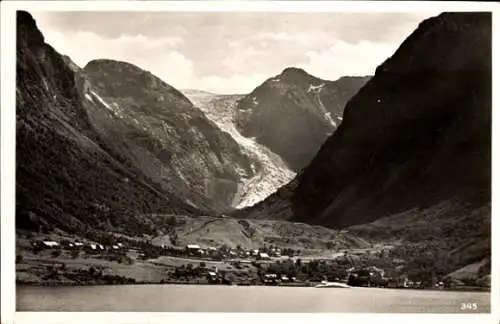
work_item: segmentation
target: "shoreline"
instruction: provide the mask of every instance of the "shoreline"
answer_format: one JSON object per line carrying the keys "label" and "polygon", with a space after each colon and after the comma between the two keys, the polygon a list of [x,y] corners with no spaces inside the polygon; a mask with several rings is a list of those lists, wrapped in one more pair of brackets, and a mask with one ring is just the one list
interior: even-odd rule
{"label": "shoreline", "polygon": [[[287,288],[302,287],[315,288],[316,283],[279,284],[277,285],[253,284],[212,284],[208,283],[186,282],[166,281],[162,282],[154,281],[145,281],[122,283],[89,283],[67,282],[61,282],[57,283],[49,282],[34,282],[16,281],[16,287],[49,287],[53,288],[62,287],[73,287],[96,286],[119,286],[128,285],[132,286],[137,285],[188,285],[211,286],[230,286],[253,287],[289,287]],[[352,286],[349,288],[360,288],[373,289],[394,290],[423,291],[463,292],[491,293],[491,289],[487,289],[482,287],[468,287],[461,289],[453,289],[417,288],[413,288],[391,287],[387,288],[379,287],[364,287]]]}

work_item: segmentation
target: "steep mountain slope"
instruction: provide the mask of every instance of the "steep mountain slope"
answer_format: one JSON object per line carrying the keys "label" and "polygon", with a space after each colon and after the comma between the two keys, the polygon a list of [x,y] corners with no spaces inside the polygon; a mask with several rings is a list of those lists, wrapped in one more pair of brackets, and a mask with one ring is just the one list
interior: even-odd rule
{"label": "steep mountain slope", "polygon": [[[382,217],[418,208],[413,212],[447,201],[459,206],[487,206],[491,200],[491,15],[481,13],[447,13],[422,22],[416,31],[406,39],[394,55],[377,68],[376,74],[347,104],[342,125],[326,142],[309,166],[287,186],[253,209],[245,210],[241,215],[249,217],[265,217],[297,220],[334,227],[342,227],[370,222]],[[490,217],[489,207],[474,217]],[[453,216],[445,210],[440,213],[442,217]],[[481,229],[485,233],[490,230],[485,227]]]}
{"label": "steep mountain slope", "polygon": [[314,156],[327,137],[333,133],[342,120],[343,109],[346,102],[368,81],[369,77],[344,77],[336,81],[326,81],[307,74],[304,70],[296,68],[287,68],[279,75],[267,80],[248,95],[239,101],[237,107],[237,127],[245,137],[252,137],[282,157],[292,170],[298,171],[307,165]]}
{"label": "steep mountain slope", "polygon": [[252,177],[254,173],[250,162],[230,135],[221,131],[182,94],[151,74],[127,63],[105,60],[91,61],[84,70],[46,44],[32,17],[27,12],[18,12],[17,82],[17,223],[19,228],[44,229],[57,228],[81,233],[90,228],[102,230],[148,232],[154,230],[154,223],[138,215],[151,212],[174,213],[184,215],[208,215],[232,209],[232,202],[237,194],[240,179]]}
{"label": "steep mountain slope", "polygon": [[249,159],[241,152],[238,145],[229,134],[223,132],[212,122],[181,93],[153,75],[131,64],[109,60],[97,60],[88,63],[84,71],[95,90],[94,94],[109,104],[109,109],[130,127],[123,129],[118,129],[108,124],[101,124],[99,119],[92,120],[101,137],[105,137],[131,160],[138,164],[146,174],[163,188],[189,198],[189,202],[198,207],[206,206],[217,211],[229,210],[237,192],[240,179],[244,177],[251,177],[253,173]]}
{"label": "steep mountain slope", "polygon": [[142,229],[147,223],[135,213],[159,211],[193,215],[202,213],[183,202],[174,195],[166,194],[138,168],[132,164],[128,164],[113,154],[95,131],[86,109],[93,108],[96,112],[95,118],[114,122],[124,128],[122,121],[104,113],[97,116],[97,111],[106,111],[102,103],[96,100],[84,103],[84,81],[74,72],[75,66],[44,42],[44,38],[30,14],[20,11],[17,15],[17,66],[16,109],[17,115],[16,132],[16,227],[47,230],[56,227],[66,230],[80,233],[91,227],[101,229]]}
{"label": "steep mountain slope", "polygon": [[491,81],[491,13],[445,13],[424,21],[403,43],[394,55],[377,68],[375,75],[347,104],[343,122],[336,132],[327,140],[309,166],[289,184],[261,203],[238,213],[239,217],[284,219],[339,228],[351,226],[349,232],[377,241],[405,242],[398,253],[405,257],[412,256],[415,267],[422,267],[422,271],[434,271],[448,273],[489,257],[491,244]]}
{"label": "steep mountain slope", "polygon": [[239,187],[238,193],[233,202],[235,207],[240,208],[251,206],[265,198],[290,181],[296,175],[286,165],[278,155],[274,153],[266,147],[258,143],[253,139],[242,136],[235,126],[236,102],[244,96],[240,95],[218,95],[196,90],[183,90],[183,93],[213,121],[219,128],[232,136],[240,146],[242,151],[247,155],[252,162],[252,167],[255,172],[253,176],[241,179]]}

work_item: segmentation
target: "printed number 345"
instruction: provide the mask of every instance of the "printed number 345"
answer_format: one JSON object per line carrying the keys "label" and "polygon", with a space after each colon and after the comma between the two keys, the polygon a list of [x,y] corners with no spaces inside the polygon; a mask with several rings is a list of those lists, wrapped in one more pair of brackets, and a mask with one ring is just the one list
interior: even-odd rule
{"label": "printed number 345", "polygon": [[477,310],[478,306],[478,304],[476,303],[461,303],[460,308],[460,310]]}

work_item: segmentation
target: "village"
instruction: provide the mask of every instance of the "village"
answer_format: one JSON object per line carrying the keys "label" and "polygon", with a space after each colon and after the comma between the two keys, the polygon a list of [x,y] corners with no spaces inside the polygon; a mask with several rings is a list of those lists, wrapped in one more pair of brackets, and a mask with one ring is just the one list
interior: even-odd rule
{"label": "village", "polygon": [[[453,280],[434,278],[430,280],[412,280],[404,273],[390,273],[370,263],[371,261],[347,252],[337,253],[331,258],[322,258],[309,255],[304,251],[274,246],[264,246],[257,249],[246,249],[239,246],[231,247],[224,245],[216,247],[212,246],[203,247],[198,244],[188,244],[182,247],[158,246],[146,241],[116,241],[109,244],[63,239],[57,240],[31,240],[30,253],[38,260],[49,260],[53,263],[61,262],[59,267],[49,266],[50,273],[44,277],[47,281],[57,285],[61,278],[77,278],[72,280],[82,284],[121,284],[144,283],[197,284],[257,285],[324,287],[324,283],[341,283],[349,287],[368,287],[418,289],[458,289],[465,284]],[[143,268],[154,266],[162,269],[162,274],[154,280],[147,281],[134,279],[133,275],[127,273],[127,267],[136,269],[143,264]],[[83,260],[88,263],[97,264],[84,269],[80,268],[71,272],[66,265],[72,260]],[[106,272],[105,268],[113,268],[110,264],[118,264],[124,269],[119,276],[110,272]],[[19,254],[15,263],[20,264],[27,261]]]}

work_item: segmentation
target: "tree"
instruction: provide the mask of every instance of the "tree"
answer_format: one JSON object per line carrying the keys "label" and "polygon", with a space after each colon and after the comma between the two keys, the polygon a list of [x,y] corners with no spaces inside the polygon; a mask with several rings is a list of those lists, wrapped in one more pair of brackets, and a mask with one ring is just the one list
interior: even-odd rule
{"label": "tree", "polygon": [[296,265],[299,267],[303,266],[302,265],[302,261],[299,257],[296,261]]}
{"label": "tree", "polygon": [[335,248],[335,243],[331,241],[328,241],[326,244],[327,249],[331,250]]}
{"label": "tree", "polygon": [[71,251],[71,258],[74,259],[78,258],[78,257],[80,253],[78,250],[75,250]]}

